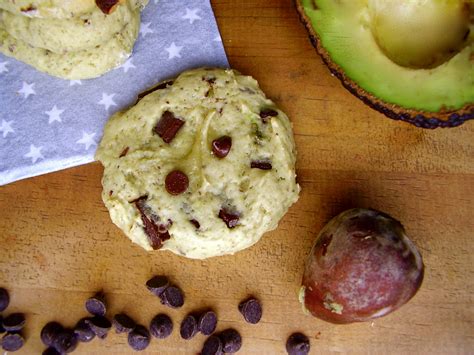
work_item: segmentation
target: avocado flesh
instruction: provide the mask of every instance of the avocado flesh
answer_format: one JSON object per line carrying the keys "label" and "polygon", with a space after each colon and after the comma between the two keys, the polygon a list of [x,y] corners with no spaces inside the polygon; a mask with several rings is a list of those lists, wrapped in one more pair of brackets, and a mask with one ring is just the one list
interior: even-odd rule
{"label": "avocado flesh", "polygon": [[470,33],[462,49],[442,64],[430,69],[416,69],[399,65],[390,59],[379,46],[372,32],[371,21],[367,0],[301,0],[304,11],[319,39],[322,46],[328,53],[332,61],[344,71],[345,75],[358,84],[362,89],[384,101],[408,109],[435,113],[448,111],[454,112],[474,103],[474,27],[470,25]]}

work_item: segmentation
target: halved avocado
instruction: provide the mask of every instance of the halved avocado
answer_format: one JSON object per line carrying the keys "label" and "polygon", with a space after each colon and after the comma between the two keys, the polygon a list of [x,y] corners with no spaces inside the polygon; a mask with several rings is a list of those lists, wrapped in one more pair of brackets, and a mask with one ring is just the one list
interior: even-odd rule
{"label": "halved avocado", "polygon": [[345,87],[367,104],[391,118],[408,122],[422,128],[453,127],[474,118],[474,5],[472,0],[296,0],[298,12],[309,33],[313,44],[332,73],[338,77]]}

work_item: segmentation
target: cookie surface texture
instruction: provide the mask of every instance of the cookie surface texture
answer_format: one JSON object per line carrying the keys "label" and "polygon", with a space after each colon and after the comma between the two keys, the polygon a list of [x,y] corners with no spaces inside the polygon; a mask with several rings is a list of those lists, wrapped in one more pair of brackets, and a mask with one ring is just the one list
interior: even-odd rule
{"label": "cookie surface texture", "polygon": [[121,65],[130,55],[137,37],[140,23],[140,13],[136,10],[120,32],[115,33],[112,37],[101,44],[90,49],[60,53],[55,53],[43,48],[33,47],[27,43],[10,35],[4,28],[0,26],[0,52],[8,56],[15,58],[28,64],[39,70],[58,77],[66,79],[84,79],[93,78],[101,75],[109,70]]}
{"label": "cookie surface texture", "polygon": [[2,25],[6,31],[13,37],[22,41],[34,47],[44,48],[56,53],[63,53],[69,51],[76,51],[88,49],[101,45],[108,41],[117,33],[122,31],[127,23],[132,21],[138,10],[131,7],[128,2],[119,5],[114,12],[109,15],[105,14],[98,8],[91,12],[76,18],[66,19],[55,19],[49,18],[45,19],[28,17],[15,15],[7,11],[0,11],[0,17]]}
{"label": "cookie surface texture", "polygon": [[265,232],[273,230],[291,205],[298,199],[299,187],[296,182],[295,165],[296,154],[290,121],[260,89],[254,79],[232,70],[216,69],[197,69],[182,73],[172,82],[157,86],[155,90],[141,99],[137,104],[126,111],[115,114],[107,123],[96,157],[104,166],[102,197],[113,221],[134,242],[148,250],[161,248],[191,258],[200,259],[234,253],[251,246],[259,240]]}
{"label": "cookie surface texture", "polygon": [[[94,11],[98,8],[96,0],[0,0],[0,9],[6,10],[16,15],[37,18],[50,18],[63,19],[77,17]],[[141,9],[148,3],[148,0],[131,0],[130,3],[134,8]],[[122,0],[119,3],[125,2]]]}

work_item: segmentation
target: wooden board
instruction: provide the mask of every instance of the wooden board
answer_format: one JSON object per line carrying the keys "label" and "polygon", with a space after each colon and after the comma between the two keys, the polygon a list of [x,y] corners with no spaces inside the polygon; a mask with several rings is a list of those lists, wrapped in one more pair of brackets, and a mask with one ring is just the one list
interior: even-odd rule
{"label": "wooden board", "polygon": [[[96,163],[11,184],[0,188],[0,285],[11,290],[12,304],[8,311],[24,311],[27,316],[27,344],[20,354],[39,353],[43,348],[39,338],[40,329],[49,320],[58,320],[71,327],[86,314],[82,302],[97,290],[104,289],[110,302],[110,314],[124,310],[146,326],[155,314],[166,311],[176,323],[173,335],[165,340],[154,340],[146,353],[175,354],[198,353],[205,338],[199,335],[190,341],[181,340],[177,330],[184,314],[211,306],[219,315],[218,330],[233,326],[243,334],[242,354],[284,354],[285,339],[292,331],[302,331],[311,337],[312,354],[343,353],[390,353],[445,354],[473,352],[474,291],[473,244],[474,218],[474,120],[457,129],[428,131],[390,120],[369,108],[343,89],[339,82],[331,76],[313,49],[291,3],[285,0],[217,1],[213,4],[232,67],[258,78],[263,89],[292,118],[298,152],[298,178],[302,188],[301,197],[281,222],[278,230],[268,234],[256,246],[235,255],[201,261],[189,260],[164,252],[148,253],[130,243],[111,222],[100,198],[102,168]],[[403,309],[372,323],[337,326],[303,315],[296,297],[306,256],[317,233],[328,219],[344,209],[357,206],[378,208],[403,221],[409,234],[421,250],[426,267],[426,276],[420,292]],[[153,274],[168,274],[186,293],[185,307],[176,311],[165,308],[143,285]],[[112,334],[105,340],[79,346],[77,354],[125,354],[130,352],[124,336]],[[237,310],[237,303],[251,293],[263,301],[264,315],[260,325],[247,325]]]}

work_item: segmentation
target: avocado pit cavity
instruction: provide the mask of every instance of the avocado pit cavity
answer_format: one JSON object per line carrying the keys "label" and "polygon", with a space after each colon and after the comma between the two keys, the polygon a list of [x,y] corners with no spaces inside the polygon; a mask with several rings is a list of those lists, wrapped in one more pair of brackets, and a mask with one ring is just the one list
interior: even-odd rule
{"label": "avocado pit cavity", "polygon": [[380,48],[388,58],[400,66],[413,68],[424,69],[436,67],[446,62],[467,45],[469,38],[470,12],[474,10],[474,6],[470,6],[466,0],[368,0],[368,8],[370,16],[372,34]]}

